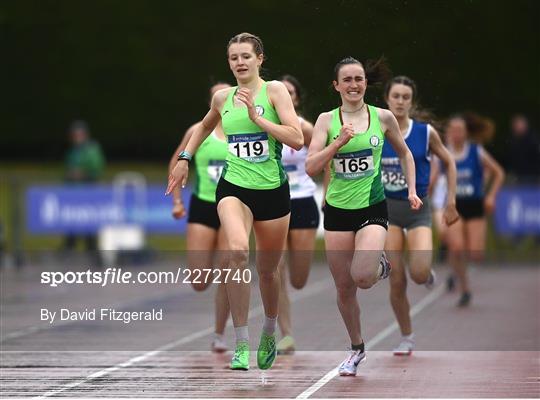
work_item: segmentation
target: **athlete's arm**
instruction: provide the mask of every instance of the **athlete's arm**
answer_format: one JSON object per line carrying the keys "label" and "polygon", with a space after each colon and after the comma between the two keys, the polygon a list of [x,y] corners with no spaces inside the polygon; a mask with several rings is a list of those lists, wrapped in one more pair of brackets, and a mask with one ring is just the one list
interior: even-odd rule
{"label": "athlete's arm", "polygon": [[332,118],[332,112],[327,112],[319,115],[314,127],[313,133],[306,160],[306,173],[311,176],[314,176],[321,172],[329,163],[342,145],[339,138],[326,146],[328,131]]}
{"label": "athlete's arm", "polygon": [[481,161],[484,168],[489,171],[492,176],[492,182],[490,186],[489,190],[484,199],[484,207],[487,213],[492,213],[495,207],[495,202],[496,196],[501,187],[503,183],[505,178],[505,174],[504,170],[498,162],[483,148],[479,148]]}
{"label": "athlete's arm", "polygon": [[[186,146],[185,151],[192,155],[194,154],[200,145],[216,127],[221,118],[220,111],[227,97],[229,92],[233,88],[227,88],[217,91],[213,96],[210,109],[202,121],[198,124],[193,133]],[[178,186],[185,187],[188,176],[188,164],[187,160],[178,160],[169,177],[169,182],[165,194],[167,195],[171,193],[174,188]]]}
{"label": "athlete's arm", "polygon": [[303,147],[304,143],[303,133],[291,98],[284,84],[278,81],[272,81],[267,83],[268,96],[269,100],[274,107],[282,124],[276,124],[260,116],[256,115],[253,121],[265,131],[281,142],[299,151]]}
{"label": "athlete's arm", "polygon": [[331,177],[331,168],[330,163],[324,168],[323,181],[323,194],[321,208],[324,208],[325,204],[326,195],[330,181]]}
{"label": "athlete's arm", "polygon": [[377,108],[378,115],[381,122],[384,133],[400,159],[401,168],[404,172],[408,188],[408,198],[412,209],[417,210],[422,206],[422,202],[416,193],[415,166],[413,157],[402,136],[400,130],[397,120],[391,111]]}
{"label": "athlete's arm", "polygon": [[313,132],[314,127],[313,126],[310,122],[304,119],[302,119],[301,124],[301,129],[303,134],[304,142],[304,146],[309,147],[312,138]]}
{"label": "athlete's arm", "polygon": [[[169,162],[169,166],[168,170],[170,175],[177,162],[178,154],[184,150],[190,138],[200,122],[197,122],[190,127],[185,133],[179,145],[173,154]],[[186,215],[185,207],[182,201],[181,191],[182,189],[178,186],[172,191],[173,199],[173,208],[172,213],[173,217],[177,219],[182,218]]]}
{"label": "athlete's arm", "polygon": [[460,218],[456,208],[456,202],[455,198],[456,192],[456,177],[457,175],[455,161],[450,153],[443,144],[437,131],[433,127],[429,126],[429,149],[444,163],[447,177],[447,202],[443,216],[446,223],[449,226],[454,223]]}

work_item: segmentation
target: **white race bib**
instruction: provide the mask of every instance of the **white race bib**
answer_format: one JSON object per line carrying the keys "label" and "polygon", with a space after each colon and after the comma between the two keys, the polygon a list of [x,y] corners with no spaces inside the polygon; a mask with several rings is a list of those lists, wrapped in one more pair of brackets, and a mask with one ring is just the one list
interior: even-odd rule
{"label": "white race bib", "polygon": [[391,192],[395,192],[403,190],[408,187],[406,181],[405,177],[401,170],[394,170],[382,169],[382,182],[385,189],[386,190]]}
{"label": "white race bib", "polygon": [[456,196],[461,197],[468,197],[473,195],[474,193],[474,187],[473,185],[469,183],[465,184],[461,184],[458,182],[456,189]]}
{"label": "white race bib", "polygon": [[374,171],[374,162],[371,148],[362,151],[347,153],[337,153],[334,157],[333,161],[335,176],[337,178],[350,180],[359,179],[364,177],[373,175]]}
{"label": "white race bib", "polygon": [[298,189],[300,182],[299,172],[297,166],[295,165],[284,165],[284,168],[287,174],[288,178],[288,182],[291,190],[293,190]]}
{"label": "white race bib", "polygon": [[260,132],[262,133],[250,134],[244,134],[228,135],[228,151],[237,157],[253,163],[265,162],[269,157],[269,151],[268,136],[266,132]]}
{"label": "white race bib", "polygon": [[218,182],[221,176],[223,168],[225,164],[225,161],[219,160],[210,160],[208,164],[207,171],[210,180],[215,183],[219,183]]}

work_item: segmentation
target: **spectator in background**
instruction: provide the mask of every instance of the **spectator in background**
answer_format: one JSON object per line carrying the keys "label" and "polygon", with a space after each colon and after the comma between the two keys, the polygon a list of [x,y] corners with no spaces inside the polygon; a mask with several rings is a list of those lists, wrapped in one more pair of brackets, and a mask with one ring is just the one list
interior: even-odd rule
{"label": "spectator in background", "polygon": [[[77,120],[71,123],[69,131],[69,136],[72,146],[67,152],[65,164],[65,179],[66,183],[71,185],[75,184],[92,183],[97,182],[102,176],[105,162],[103,154],[98,143],[91,139],[88,126],[85,121]],[[97,251],[97,241],[95,233],[82,235],[85,241],[87,251],[92,252]],[[77,235],[73,233],[68,233],[65,239],[64,246],[64,250],[72,250],[76,247]]]}
{"label": "spectator in background", "polygon": [[522,184],[527,183],[535,183],[539,182],[540,168],[540,142],[538,137],[535,132],[530,129],[528,119],[522,114],[516,114],[512,117],[510,126],[512,135],[508,138],[506,158],[506,165],[511,177],[511,181]]}

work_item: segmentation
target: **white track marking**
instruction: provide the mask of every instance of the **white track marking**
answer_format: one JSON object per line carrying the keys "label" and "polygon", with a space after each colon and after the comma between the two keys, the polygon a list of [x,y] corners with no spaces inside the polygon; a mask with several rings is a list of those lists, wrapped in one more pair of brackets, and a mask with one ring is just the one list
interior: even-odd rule
{"label": "white track marking", "polygon": [[[418,314],[429,305],[441,296],[445,292],[445,288],[442,284],[437,287],[421,300],[412,308],[410,313],[412,318]],[[338,366],[326,374],[314,384],[296,397],[298,399],[307,399],[331,380],[338,375]],[[394,322],[381,331],[366,343],[366,349],[372,348],[390,335],[399,328],[398,323]]]}

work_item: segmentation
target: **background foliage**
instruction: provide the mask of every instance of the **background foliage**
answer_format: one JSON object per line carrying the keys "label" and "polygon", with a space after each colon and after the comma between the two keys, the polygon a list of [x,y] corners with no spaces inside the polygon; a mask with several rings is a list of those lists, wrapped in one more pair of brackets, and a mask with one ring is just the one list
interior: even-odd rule
{"label": "background foliage", "polygon": [[[442,117],[459,110],[473,109],[495,118],[499,129],[492,148],[498,156],[504,151],[509,117],[515,110],[527,113],[537,127],[540,98],[538,22],[540,14],[539,2],[532,0],[505,2],[469,0],[441,1],[364,0],[360,1],[289,1],[199,2],[134,0],[128,1],[20,1],[0,2],[0,29],[2,96],[0,111],[0,157],[4,160],[58,160],[67,148],[66,129],[72,119],[82,118],[88,121],[95,136],[102,145],[109,160],[166,160],[189,125],[203,116],[206,110],[207,88],[213,80],[233,81],[225,56],[225,46],[230,37],[244,30],[257,34],[264,40],[267,60],[264,65],[267,80],[285,73],[297,75],[307,92],[306,115],[311,119],[336,105],[339,98],[330,90],[333,65],[346,55],[369,59],[385,55],[394,73],[409,75],[418,82],[422,103]],[[382,105],[376,93],[370,93],[369,101]]]}

